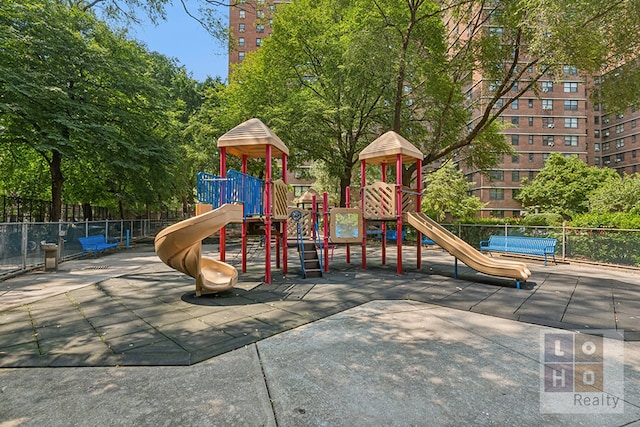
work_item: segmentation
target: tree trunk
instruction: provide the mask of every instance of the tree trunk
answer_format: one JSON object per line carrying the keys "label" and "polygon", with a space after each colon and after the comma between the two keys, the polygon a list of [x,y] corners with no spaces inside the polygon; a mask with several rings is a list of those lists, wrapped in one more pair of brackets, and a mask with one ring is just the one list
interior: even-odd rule
{"label": "tree trunk", "polygon": [[92,209],[91,205],[88,203],[83,203],[82,206],[83,212],[83,216],[85,221],[91,221],[93,220]]}
{"label": "tree trunk", "polygon": [[61,168],[62,156],[60,152],[56,150],[53,150],[51,160],[49,164],[51,177],[51,191],[52,195],[51,214],[51,221],[56,222],[61,219],[62,207],[62,191],[64,180]]}

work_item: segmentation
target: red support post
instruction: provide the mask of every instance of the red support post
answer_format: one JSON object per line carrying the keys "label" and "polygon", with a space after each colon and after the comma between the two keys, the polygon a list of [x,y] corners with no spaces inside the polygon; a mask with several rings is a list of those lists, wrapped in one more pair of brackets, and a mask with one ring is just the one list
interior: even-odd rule
{"label": "red support post", "polygon": [[272,186],[272,149],[271,145],[266,145],[266,154],[265,158],[266,162],[265,183],[265,204],[264,208],[265,214],[265,284],[271,284],[271,239],[272,215],[271,208]]}
{"label": "red support post", "polygon": [[[386,236],[386,222],[382,220],[381,227],[381,238],[382,250],[381,248],[382,256],[382,265],[386,265],[386,245],[387,241]],[[381,165],[381,178],[382,182],[386,183],[387,177],[387,165],[385,161]],[[386,215],[386,209],[389,208],[382,203],[381,207],[382,211],[381,213],[383,216]]]}
{"label": "red support post", "polygon": [[[422,160],[418,158],[417,163],[417,173],[416,177],[417,181],[417,191],[416,202],[417,204],[416,209],[417,213],[422,211],[421,203],[422,201]],[[417,235],[417,268],[419,271],[422,267],[422,235],[418,230]]]}
{"label": "red support post", "polygon": [[361,253],[362,263],[362,269],[366,269],[366,240],[367,236],[366,231],[367,231],[365,215],[365,195],[366,175],[366,160],[361,160],[361,208],[363,217],[362,226],[362,249]]}
{"label": "red support post", "polygon": [[403,223],[402,218],[402,174],[403,170],[402,159],[402,154],[397,154],[396,165],[396,192],[397,200],[396,198],[397,212],[396,236],[397,246],[397,273],[398,275],[402,274],[402,227]]}
{"label": "red support post", "polygon": [[[282,271],[284,275],[288,274],[288,228],[287,219],[286,217],[282,224],[281,236],[282,238],[282,262],[283,266]],[[288,161],[287,155],[283,153],[282,156],[282,179],[285,184],[287,184],[287,172],[288,168],[287,159]]]}
{"label": "red support post", "polygon": [[[221,227],[219,231],[219,255],[220,261],[224,262],[226,258],[226,227]],[[226,163],[226,147],[220,147],[220,177],[225,179],[227,174]],[[225,202],[224,197],[224,192],[221,191],[220,198],[220,206]],[[222,185],[223,189],[226,185],[223,181]]]}
{"label": "red support post", "polygon": [[[345,190],[345,195],[346,203],[345,201],[346,208],[350,208],[351,206],[351,199],[350,188],[348,185]],[[350,244],[346,244],[346,264],[350,264],[351,253],[350,252]]]}
{"label": "red support post", "polygon": [[329,271],[329,256],[328,258],[329,250],[328,244],[329,242],[329,228],[328,205],[328,193],[324,191],[323,196],[323,238],[324,260],[324,271],[327,272]]}
{"label": "red support post", "polygon": [[[241,269],[242,273],[246,273],[247,269],[247,222],[243,215],[243,220],[241,228]],[[241,172],[247,174],[247,155],[243,153],[242,158]],[[244,205],[243,207],[243,213],[244,215]]]}

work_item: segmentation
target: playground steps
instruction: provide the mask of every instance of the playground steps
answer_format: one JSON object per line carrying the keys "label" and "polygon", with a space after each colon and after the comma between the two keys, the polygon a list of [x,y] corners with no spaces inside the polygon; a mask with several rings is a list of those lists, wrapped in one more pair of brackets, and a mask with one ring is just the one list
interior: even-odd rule
{"label": "playground steps", "polygon": [[303,278],[322,277],[322,270],[316,246],[313,241],[303,241],[304,251],[304,257],[302,256],[302,252],[298,249],[299,254],[301,261],[304,265],[303,272]]}

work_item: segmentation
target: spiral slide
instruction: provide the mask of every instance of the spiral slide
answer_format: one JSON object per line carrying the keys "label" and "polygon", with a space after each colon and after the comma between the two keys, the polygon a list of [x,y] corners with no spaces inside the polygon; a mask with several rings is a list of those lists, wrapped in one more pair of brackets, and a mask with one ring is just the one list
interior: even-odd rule
{"label": "spiral slide", "polygon": [[230,222],[243,222],[243,205],[225,204],[214,210],[209,211],[167,227],[158,233],[155,239],[155,250],[160,259],[169,266],[196,279],[196,295],[200,296],[204,293],[216,293],[232,288],[238,280],[238,273],[236,268],[226,263],[202,256],[202,240],[220,229]]}
{"label": "spiral slide", "polygon": [[519,286],[519,281],[525,281],[532,275],[526,264],[519,262],[490,258],[481,253],[470,245],[450,232],[423,213],[407,213],[408,223],[425,235],[462,262],[473,269],[482,273],[494,276],[512,278],[517,280]]}

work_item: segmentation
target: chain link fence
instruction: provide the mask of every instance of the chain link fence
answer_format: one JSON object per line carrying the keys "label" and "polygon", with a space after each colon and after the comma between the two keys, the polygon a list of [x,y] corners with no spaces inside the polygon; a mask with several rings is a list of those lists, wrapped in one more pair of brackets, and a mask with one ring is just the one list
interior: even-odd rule
{"label": "chain link fence", "polygon": [[108,239],[116,239],[120,242],[120,246],[126,246],[135,241],[147,238],[152,238],[160,230],[174,221],[162,220],[140,219],[136,220],[116,220],[69,222],[20,222],[0,223],[0,279],[17,273],[44,265],[44,253],[43,244],[58,244],[58,259],[62,261],[78,256],[82,251],[78,238],[96,235],[104,235]]}

